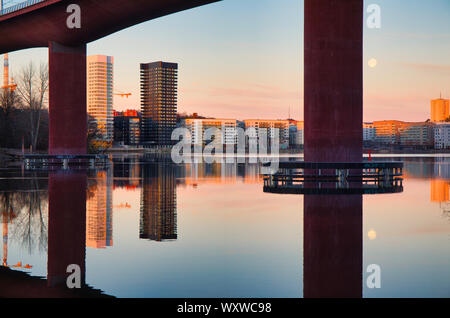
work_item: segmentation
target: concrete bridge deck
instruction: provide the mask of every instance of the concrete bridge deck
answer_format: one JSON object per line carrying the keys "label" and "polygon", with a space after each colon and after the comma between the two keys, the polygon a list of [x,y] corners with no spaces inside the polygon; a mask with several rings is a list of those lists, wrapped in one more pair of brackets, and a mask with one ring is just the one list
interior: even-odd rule
{"label": "concrete bridge deck", "polygon": [[[215,2],[219,0],[135,0],[131,1],[115,0],[102,1],[88,0],[32,0],[21,4],[13,10],[14,7],[5,9],[4,14],[0,15],[0,54],[28,48],[41,47],[48,47],[50,41],[69,46],[76,46],[93,41],[134,25],[173,13]],[[71,4],[78,4],[81,9],[81,29],[68,29],[66,22],[68,17],[67,8]]]}

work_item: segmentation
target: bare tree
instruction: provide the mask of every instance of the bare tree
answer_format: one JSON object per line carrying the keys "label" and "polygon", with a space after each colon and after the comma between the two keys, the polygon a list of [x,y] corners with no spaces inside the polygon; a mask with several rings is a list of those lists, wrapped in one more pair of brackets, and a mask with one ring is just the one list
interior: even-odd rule
{"label": "bare tree", "polygon": [[36,150],[36,146],[38,139],[41,116],[41,112],[47,104],[47,94],[49,82],[48,69],[47,65],[42,63],[38,70],[32,61],[27,66],[22,69],[17,82],[17,90],[22,102],[23,107],[29,110],[30,118],[30,133],[32,149],[34,151]]}
{"label": "bare tree", "polygon": [[16,128],[13,122],[14,111],[19,107],[19,99],[15,91],[6,88],[0,90],[0,146],[8,147],[12,147],[14,134]]}

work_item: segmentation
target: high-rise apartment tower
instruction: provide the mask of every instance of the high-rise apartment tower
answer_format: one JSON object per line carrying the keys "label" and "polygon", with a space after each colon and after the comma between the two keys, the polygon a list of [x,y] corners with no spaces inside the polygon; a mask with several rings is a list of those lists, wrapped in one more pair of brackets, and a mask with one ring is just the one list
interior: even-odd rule
{"label": "high-rise apartment tower", "polygon": [[142,115],[141,122],[141,143],[148,146],[168,146],[174,143],[171,139],[171,135],[176,126],[177,100],[177,82],[178,64],[159,61],[140,65],[141,87],[141,111]]}
{"label": "high-rise apartment tower", "polygon": [[101,55],[87,56],[87,112],[96,120],[97,126],[102,135],[104,140],[108,141],[112,141],[113,137],[113,57]]}

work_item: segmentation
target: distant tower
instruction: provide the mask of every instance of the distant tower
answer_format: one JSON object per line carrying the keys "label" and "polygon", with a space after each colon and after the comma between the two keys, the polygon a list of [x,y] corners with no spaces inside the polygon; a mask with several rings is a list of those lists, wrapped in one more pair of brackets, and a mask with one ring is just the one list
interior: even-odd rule
{"label": "distant tower", "polygon": [[172,144],[171,136],[172,132],[176,127],[177,99],[177,82],[178,64],[174,63],[160,62],[149,63],[140,65],[141,75],[141,110],[142,114],[141,121],[141,143],[145,145],[158,146],[168,146]]}
{"label": "distant tower", "polygon": [[431,121],[434,122],[441,122],[446,120],[449,116],[449,104],[450,100],[448,99],[442,99],[441,95],[439,99],[437,99],[431,100]]}
{"label": "distant tower", "polygon": [[5,55],[4,53],[4,70],[3,74],[4,78],[3,81],[3,85],[4,87],[8,87],[9,85],[9,60],[7,52]]}
{"label": "distant tower", "polygon": [[101,55],[93,55],[87,57],[87,112],[96,120],[98,129],[102,133],[104,141],[113,141],[113,57]]}

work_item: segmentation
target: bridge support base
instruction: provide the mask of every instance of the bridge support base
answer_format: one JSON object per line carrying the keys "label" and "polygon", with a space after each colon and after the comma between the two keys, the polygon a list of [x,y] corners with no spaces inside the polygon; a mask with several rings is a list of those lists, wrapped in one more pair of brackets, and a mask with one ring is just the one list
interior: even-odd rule
{"label": "bridge support base", "polygon": [[75,47],[70,47],[59,44],[55,42],[49,42],[49,154],[54,155],[79,155],[86,154],[87,148],[87,122],[86,99],[86,44]]}

